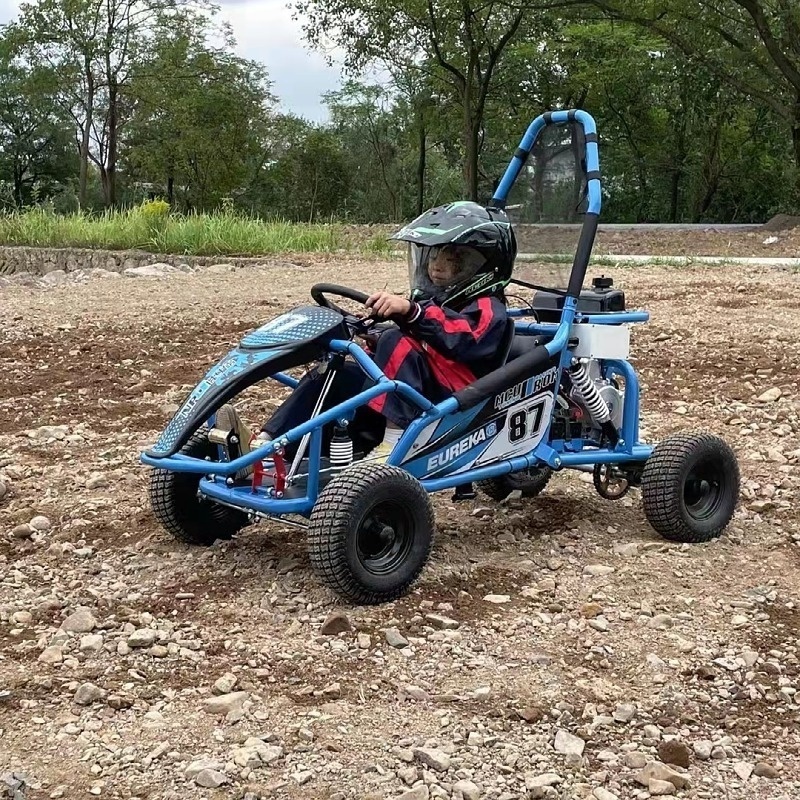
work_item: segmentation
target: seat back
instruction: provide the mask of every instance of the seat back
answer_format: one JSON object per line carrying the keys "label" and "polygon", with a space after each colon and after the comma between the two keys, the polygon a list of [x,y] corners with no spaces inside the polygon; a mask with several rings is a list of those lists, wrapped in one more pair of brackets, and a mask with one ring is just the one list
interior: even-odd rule
{"label": "seat back", "polygon": [[502,339],[498,346],[496,364],[498,367],[503,365],[507,362],[514,341],[515,329],[515,322],[513,318],[509,316],[507,323]]}

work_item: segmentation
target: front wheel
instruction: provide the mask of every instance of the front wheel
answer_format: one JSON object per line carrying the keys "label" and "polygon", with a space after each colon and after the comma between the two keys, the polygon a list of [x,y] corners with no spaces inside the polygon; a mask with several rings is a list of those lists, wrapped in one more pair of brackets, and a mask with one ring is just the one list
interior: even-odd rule
{"label": "front wheel", "polygon": [[433,545],[434,531],[433,511],[428,495],[418,481],[406,471],[394,466],[361,463],[354,465],[332,479],[320,495],[312,511],[308,533],[308,545],[311,564],[324,583],[347,601],[358,604],[376,604],[393,600],[405,594],[418,577],[427,562]]}
{"label": "front wheel", "polygon": [[[246,514],[197,497],[198,487],[202,475],[162,469],[154,469],[150,476],[149,494],[152,510],[159,523],[177,539],[192,545],[211,546],[216,539],[228,540],[241,528],[248,524],[248,518]],[[205,429],[194,433],[187,443],[179,450],[181,454],[202,459],[216,456],[216,446],[209,442]]]}
{"label": "front wheel", "polygon": [[671,541],[691,543],[708,541],[720,535],[733,516],[739,496],[740,476],[736,456],[728,444],[719,437],[709,434],[679,434],[661,441],[647,460],[642,475],[642,501],[647,520],[660,535]]}

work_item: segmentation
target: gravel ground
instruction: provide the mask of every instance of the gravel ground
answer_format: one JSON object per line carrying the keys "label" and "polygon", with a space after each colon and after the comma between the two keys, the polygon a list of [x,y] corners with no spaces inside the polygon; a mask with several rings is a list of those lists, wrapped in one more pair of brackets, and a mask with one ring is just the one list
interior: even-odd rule
{"label": "gravel ground", "polygon": [[[232,541],[201,550],[177,544],[155,524],[146,501],[148,471],[136,461],[207,366],[251,328],[286,308],[307,301],[309,285],[323,279],[362,288],[404,289],[401,263],[302,257],[243,269],[157,270],[154,278],[104,274],[6,279],[0,291],[0,684],[0,790],[15,798],[280,798],[514,800],[520,798],[789,800],[800,796],[800,576],[798,371],[800,275],[767,269],[634,267],[612,271],[630,306],[649,308],[652,321],[633,330],[633,359],[642,379],[642,434],[651,441],[677,431],[707,429],[726,437],[741,458],[742,502],[725,535],[709,544],[684,546],[666,543],[646,524],[637,494],[609,504],[577,473],[558,474],[536,500],[495,505],[485,498],[454,506],[447,492],[435,497],[438,539],[431,563],[410,596],[381,607],[345,607],[319,584],[309,567],[301,532],[270,522],[247,528]],[[242,410],[253,422],[266,414],[277,397],[257,388],[247,393]]]}

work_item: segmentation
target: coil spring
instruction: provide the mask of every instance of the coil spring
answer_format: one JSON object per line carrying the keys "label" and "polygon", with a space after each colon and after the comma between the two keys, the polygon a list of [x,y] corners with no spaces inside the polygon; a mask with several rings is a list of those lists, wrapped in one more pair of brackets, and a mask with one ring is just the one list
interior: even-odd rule
{"label": "coil spring", "polygon": [[343,441],[332,440],[330,447],[330,456],[331,466],[335,469],[342,469],[350,465],[353,459],[353,441],[348,438]]}
{"label": "coil spring", "polygon": [[611,419],[611,414],[607,404],[603,399],[583,364],[579,363],[570,368],[570,376],[575,392],[586,407],[592,419],[596,424],[601,425]]}

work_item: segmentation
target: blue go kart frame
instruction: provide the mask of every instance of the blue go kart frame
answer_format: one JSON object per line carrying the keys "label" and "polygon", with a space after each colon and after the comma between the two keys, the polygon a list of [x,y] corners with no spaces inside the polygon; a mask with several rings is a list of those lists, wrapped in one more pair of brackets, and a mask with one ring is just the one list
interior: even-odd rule
{"label": "blue go kart frame", "polygon": [[[405,593],[420,574],[431,550],[433,526],[428,493],[455,488],[455,499],[475,497],[471,486],[476,482],[498,498],[518,487],[524,496],[536,494],[553,473],[570,467],[593,472],[598,492],[607,499],[618,499],[632,486],[642,489],[645,514],[653,527],[666,538],[678,541],[703,541],[720,534],[733,515],[739,491],[739,474],[735,456],[725,442],[709,434],[681,434],[653,446],[639,440],[640,392],[636,372],[627,359],[630,325],[648,321],[647,311],[591,312],[581,309],[581,297],[602,204],[597,133],[594,119],[582,109],[544,113],[530,123],[489,204],[501,209],[543,129],[553,124],[582,127],[588,204],[558,321],[541,322],[533,307],[508,308],[508,354],[502,367],[435,405],[406,383],[388,379],[353,338],[354,330],[337,308],[320,301],[323,292],[359,294],[320,283],[311,293],[320,305],[295,308],[248,335],[204,376],[173,417],[154,446],[140,455],[143,463],[155,468],[150,497],[158,520],[181,539],[203,545],[228,536],[250,521],[270,517],[301,525],[308,519],[311,561],[326,584],[351,602],[380,603]],[[268,377],[292,389],[299,383],[287,370],[315,359],[333,371],[347,359],[355,362],[371,385],[351,398],[326,409],[316,408],[311,417],[272,441],[242,455],[234,431],[218,431],[216,413],[221,406],[252,384]],[[369,464],[369,455],[340,472],[323,455],[323,428],[334,425],[346,429],[359,409],[375,397],[396,392],[420,411],[383,464]],[[554,425],[566,405],[565,389],[581,403],[588,426]],[[298,453],[288,473],[282,457],[290,447]]]}

